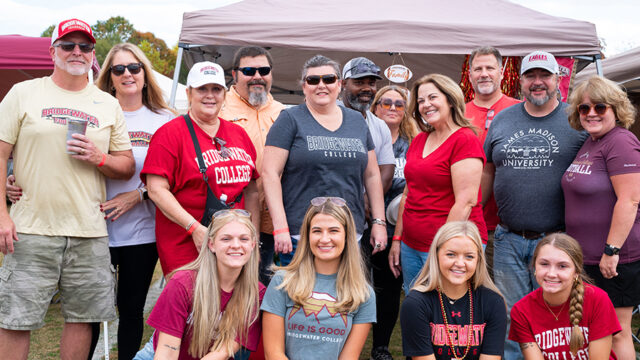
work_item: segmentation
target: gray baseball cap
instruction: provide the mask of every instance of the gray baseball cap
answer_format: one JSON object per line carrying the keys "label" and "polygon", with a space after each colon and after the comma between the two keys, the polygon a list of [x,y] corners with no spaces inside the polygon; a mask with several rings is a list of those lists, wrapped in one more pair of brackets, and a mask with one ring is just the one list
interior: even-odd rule
{"label": "gray baseball cap", "polygon": [[355,79],[369,76],[374,77],[379,80],[383,80],[381,76],[380,77],[381,69],[370,60],[364,57],[357,57],[359,58],[354,58],[348,61],[343,68],[342,74],[344,79],[355,78]]}
{"label": "gray baseball cap", "polygon": [[543,69],[548,71],[553,74],[559,74],[559,67],[557,62],[554,56],[550,53],[543,51],[535,51],[523,57],[521,65],[520,75],[524,74],[526,71],[537,68]]}

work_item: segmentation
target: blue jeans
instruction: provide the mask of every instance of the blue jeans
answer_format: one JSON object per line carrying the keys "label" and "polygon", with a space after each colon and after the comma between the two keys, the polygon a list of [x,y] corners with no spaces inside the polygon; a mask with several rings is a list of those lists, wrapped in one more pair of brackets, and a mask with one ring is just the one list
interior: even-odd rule
{"label": "blue jeans", "polygon": [[420,272],[427,260],[429,253],[416,250],[408,246],[403,242],[401,242],[401,252],[400,256],[402,271],[404,292],[407,296],[415,279]]}
{"label": "blue jeans", "polygon": [[292,260],[295,253],[297,247],[297,243],[300,236],[301,235],[292,235],[291,238],[292,247],[292,251],[288,253],[280,253],[279,256],[280,262],[280,266],[287,266]]}
{"label": "blue jeans", "polygon": [[[149,340],[142,349],[138,351],[133,360],[153,360],[155,354],[153,344],[153,333]],[[247,360],[249,357],[251,352],[247,348],[242,348],[234,354],[234,360]]]}
{"label": "blue jeans", "polygon": [[[514,233],[509,232],[503,227],[498,225],[494,234],[494,254],[493,259],[495,284],[499,289],[506,300],[509,314],[514,304],[526,295],[538,287],[530,263],[532,259],[535,248],[541,238],[530,240],[522,237]],[[507,339],[505,343],[504,360],[514,360],[523,359],[519,344]],[[508,318],[507,329],[507,337],[509,332],[510,318]]]}

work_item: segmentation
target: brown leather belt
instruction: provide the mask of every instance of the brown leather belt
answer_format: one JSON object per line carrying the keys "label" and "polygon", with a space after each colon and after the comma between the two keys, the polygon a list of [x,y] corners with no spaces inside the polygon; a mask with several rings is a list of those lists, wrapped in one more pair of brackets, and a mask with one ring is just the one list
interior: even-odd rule
{"label": "brown leather belt", "polygon": [[565,230],[562,228],[558,228],[542,232],[540,232],[529,230],[520,230],[512,228],[505,224],[501,222],[499,225],[509,232],[513,233],[524,238],[528,240],[534,240],[555,232],[561,232]]}

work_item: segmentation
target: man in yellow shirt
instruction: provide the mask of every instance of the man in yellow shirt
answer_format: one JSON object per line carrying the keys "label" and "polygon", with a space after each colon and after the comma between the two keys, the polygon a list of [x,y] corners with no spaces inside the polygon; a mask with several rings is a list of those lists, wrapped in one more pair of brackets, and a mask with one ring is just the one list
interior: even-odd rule
{"label": "man in yellow shirt", "polygon": [[[260,173],[262,169],[263,153],[267,135],[272,125],[285,106],[274,99],[270,93],[273,77],[273,61],[268,51],[262,47],[254,46],[248,46],[239,49],[234,55],[232,75],[235,83],[228,91],[224,105],[220,113],[221,118],[235,123],[243,127],[248,134],[256,150],[257,156],[256,166]],[[260,246],[261,261],[260,266],[260,280],[267,286],[269,282],[269,267],[273,261],[274,252],[272,219],[267,211],[261,179],[257,179],[261,207]]]}
{"label": "man in yellow shirt", "polygon": [[[0,355],[3,359],[28,359],[30,331],[42,327],[49,303],[57,286],[62,296],[62,312],[65,322],[60,343],[60,356],[64,359],[87,359],[91,335],[90,323],[115,319],[114,278],[111,268],[106,225],[100,205],[106,198],[105,177],[127,179],[134,175],[135,165],[123,113],[116,99],[89,83],[87,74],[93,61],[95,40],[89,25],[77,18],[60,22],[54,30],[49,51],[55,66],[51,76],[27,81],[15,85],[0,103],[0,184],[5,184],[8,158],[13,150],[16,185],[22,188],[23,194],[8,213],[5,202],[0,200],[0,249],[5,255],[0,274]],[[87,125],[85,134],[74,134],[72,140],[67,140],[67,123],[81,119]],[[5,198],[5,187],[0,185],[0,198]]]}

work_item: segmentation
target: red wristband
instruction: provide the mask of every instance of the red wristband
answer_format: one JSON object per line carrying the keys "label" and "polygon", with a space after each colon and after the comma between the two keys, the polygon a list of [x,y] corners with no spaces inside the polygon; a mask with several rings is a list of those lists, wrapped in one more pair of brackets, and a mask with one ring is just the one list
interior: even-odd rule
{"label": "red wristband", "polygon": [[402,236],[398,235],[396,235],[392,237],[392,241],[400,241],[402,240]]}
{"label": "red wristband", "polygon": [[103,152],[102,157],[102,159],[100,163],[96,166],[98,167],[102,167],[105,164],[107,156]]}
{"label": "red wristband", "polygon": [[274,230],[272,234],[274,235],[272,236],[275,236],[282,233],[287,233],[289,232],[289,228],[287,226],[286,228],[282,228],[280,229]]}
{"label": "red wristband", "polygon": [[187,230],[187,234],[190,235],[194,232],[198,223],[198,222],[194,220]]}

